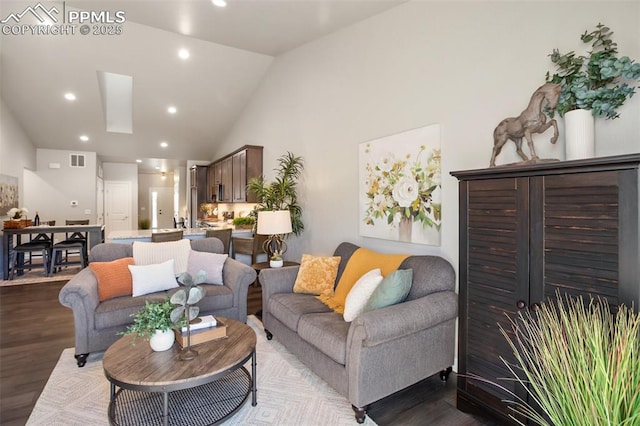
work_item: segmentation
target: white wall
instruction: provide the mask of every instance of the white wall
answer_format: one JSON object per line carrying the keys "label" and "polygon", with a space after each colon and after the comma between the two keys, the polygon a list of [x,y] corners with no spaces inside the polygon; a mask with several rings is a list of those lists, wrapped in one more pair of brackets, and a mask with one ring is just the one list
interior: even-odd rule
{"label": "white wall", "polygon": [[[37,149],[37,171],[24,170],[25,205],[30,209],[30,218],[34,216],[37,211],[41,220],[56,220],[56,224],[64,224],[66,220],[78,220],[89,219],[90,223],[96,223],[96,183],[97,169],[96,156],[95,152]],[[70,168],[69,163],[69,157],[71,153],[85,155],[85,168]],[[49,168],[50,163],[58,164],[60,168]],[[77,206],[71,206],[71,201],[77,201]]]}
{"label": "white wall", "polygon": [[36,149],[28,137],[7,106],[2,98],[0,98],[0,174],[7,175],[18,178],[20,191],[19,194],[20,206],[23,206],[24,196],[23,169],[36,170]]}
{"label": "white wall", "polygon": [[[305,158],[305,170],[301,198],[304,210],[305,233],[291,240],[286,258],[297,260],[302,253],[330,254],[340,241],[349,241],[381,251],[438,254],[458,265],[458,221],[457,180],[448,174],[453,170],[487,167],[491,156],[494,128],[504,118],[518,115],[526,106],[534,90],[544,83],[544,75],[553,66],[547,55],[555,48],[567,51],[581,47],[580,34],[602,22],[612,27],[621,53],[640,60],[640,4],[636,2],[429,2],[415,1],[400,6],[278,57],[235,126],[218,149],[220,154],[246,144],[264,145],[264,167],[266,179],[271,180],[277,157],[289,151]],[[441,123],[443,213],[441,247],[426,246],[359,237],[358,232],[358,144],[432,123]],[[634,97],[620,110],[621,118],[608,122],[597,120],[597,156],[640,152],[640,94]],[[550,129],[545,135],[537,135],[536,151],[540,157],[564,159],[564,138],[553,147],[548,141],[552,133]],[[498,165],[519,160],[512,143],[498,158]]]}

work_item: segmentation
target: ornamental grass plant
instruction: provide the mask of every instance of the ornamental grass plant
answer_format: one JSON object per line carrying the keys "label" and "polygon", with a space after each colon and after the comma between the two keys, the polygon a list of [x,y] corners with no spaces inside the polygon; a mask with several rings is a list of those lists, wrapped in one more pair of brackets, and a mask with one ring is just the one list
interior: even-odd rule
{"label": "ornamental grass plant", "polygon": [[556,301],[542,304],[537,312],[520,313],[511,323],[512,329],[508,332],[501,327],[502,332],[514,353],[517,364],[513,365],[503,360],[513,375],[527,389],[529,401],[514,399],[512,407],[514,411],[541,425],[570,426],[596,426],[605,425],[640,426],[640,314],[625,306],[620,306],[614,315],[607,302],[600,299],[591,299],[587,305],[581,298],[561,297],[559,293]]}

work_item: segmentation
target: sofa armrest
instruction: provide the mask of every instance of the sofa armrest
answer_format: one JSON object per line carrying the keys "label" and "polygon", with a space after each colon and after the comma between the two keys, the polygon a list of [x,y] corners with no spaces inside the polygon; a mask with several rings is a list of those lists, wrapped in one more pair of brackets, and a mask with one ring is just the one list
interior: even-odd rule
{"label": "sofa armrest", "polygon": [[289,266],[287,267],[263,269],[259,275],[259,281],[262,286],[263,301],[268,300],[271,295],[282,293],[292,293],[294,284],[299,270],[299,266]]}
{"label": "sofa armrest", "polygon": [[254,269],[247,265],[228,257],[225,261],[223,269],[223,279],[224,285],[233,291],[234,299],[234,306],[238,306],[239,321],[246,322],[248,288],[256,279],[256,273]]}
{"label": "sofa armrest", "polygon": [[403,337],[421,330],[427,329],[457,317],[458,299],[456,293],[448,291],[431,294],[420,298],[362,314],[353,321],[350,327],[347,348],[349,348],[354,344],[359,344],[370,347]]}
{"label": "sofa armrest", "polygon": [[81,306],[88,314],[90,311],[92,317],[95,310],[99,303],[97,280],[90,268],[85,268],[74,276],[64,285],[59,294],[59,300],[61,304],[74,310]]}

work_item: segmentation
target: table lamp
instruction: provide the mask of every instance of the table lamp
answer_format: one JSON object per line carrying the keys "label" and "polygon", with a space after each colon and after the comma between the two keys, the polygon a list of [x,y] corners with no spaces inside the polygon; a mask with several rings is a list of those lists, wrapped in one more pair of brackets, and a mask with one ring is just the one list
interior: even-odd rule
{"label": "table lamp", "polygon": [[282,240],[282,236],[292,232],[291,216],[289,210],[281,210],[279,211],[262,211],[258,212],[257,227],[257,234],[264,235],[269,235],[263,246],[263,249],[270,259],[276,251],[282,255],[287,249],[286,243]]}

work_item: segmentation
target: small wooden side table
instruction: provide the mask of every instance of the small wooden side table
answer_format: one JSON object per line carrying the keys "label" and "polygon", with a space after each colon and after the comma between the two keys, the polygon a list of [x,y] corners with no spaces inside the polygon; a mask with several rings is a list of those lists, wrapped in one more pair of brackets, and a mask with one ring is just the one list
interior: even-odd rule
{"label": "small wooden side table", "polygon": [[[271,269],[270,268],[268,260],[267,262],[261,262],[252,264],[251,266],[256,272],[259,276],[261,270],[267,269]],[[288,261],[284,261],[282,267],[293,266],[298,266],[301,265],[297,262]],[[259,281],[257,278],[255,284],[257,286],[259,285]]]}

